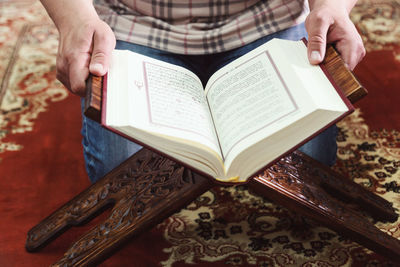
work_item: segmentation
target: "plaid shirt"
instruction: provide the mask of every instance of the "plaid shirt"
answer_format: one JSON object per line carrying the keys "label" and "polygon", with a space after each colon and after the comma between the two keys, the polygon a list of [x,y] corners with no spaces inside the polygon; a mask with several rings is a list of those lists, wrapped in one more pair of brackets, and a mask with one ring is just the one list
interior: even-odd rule
{"label": "plaid shirt", "polygon": [[94,0],[95,6],[100,17],[112,27],[117,39],[180,54],[205,54],[221,52],[242,46],[267,35],[298,24],[304,21],[308,11],[307,0],[118,0]]}

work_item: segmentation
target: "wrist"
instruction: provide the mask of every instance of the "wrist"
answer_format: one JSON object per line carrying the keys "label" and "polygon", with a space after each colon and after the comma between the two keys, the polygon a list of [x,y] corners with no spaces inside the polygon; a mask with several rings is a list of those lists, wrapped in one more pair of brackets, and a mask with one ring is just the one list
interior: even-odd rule
{"label": "wrist", "polygon": [[356,4],[357,0],[334,0],[336,1],[328,0],[308,0],[310,9],[310,11],[320,8],[325,8],[338,10],[345,11],[347,16],[349,14],[354,6]]}

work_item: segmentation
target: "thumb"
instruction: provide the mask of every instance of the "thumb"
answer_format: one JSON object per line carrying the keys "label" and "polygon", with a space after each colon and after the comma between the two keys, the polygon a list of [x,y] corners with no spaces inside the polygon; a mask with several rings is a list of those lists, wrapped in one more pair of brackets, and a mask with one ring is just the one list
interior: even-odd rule
{"label": "thumb", "polygon": [[93,48],[90,61],[89,68],[90,73],[97,76],[102,76],[107,73],[110,60],[111,53],[115,46],[115,38],[113,34],[95,32],[93,38]]}
{"label": "thumb", "polygon": [[322,62],[325,56],[327,40],[327,33],[329,28],[329,24],[317,23],[312,23],[311,26],[307,28],[308,34],[308,58],[310,63],[313,64],[318,64]]}

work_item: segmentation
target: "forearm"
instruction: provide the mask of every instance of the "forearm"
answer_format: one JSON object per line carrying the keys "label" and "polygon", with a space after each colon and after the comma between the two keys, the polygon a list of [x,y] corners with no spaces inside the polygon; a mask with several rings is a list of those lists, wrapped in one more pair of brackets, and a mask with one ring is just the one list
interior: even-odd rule
{"label": "forearm", "polygon": [[338,8],[344,8],[344,11],[345,9],[348,15],[354,6],[356,4],[357,0],[308,0],[311,12],[314,8],[324,6]]}
{"label": "forearm", "polygon": [[54,22],[60,34],[56,65],[57,71],[57,78],[69,89],[74,93],[83,96],[85,95],[85,82],[89,75],[89,72],[98,76],[103,76],[107,72],[111,53],[115,46],[115,37],[110,27],[103,21],[99,18],[91,0],[40,0]]}
{"label": "forearm", "polygon": [[40,0],[42,4],[45,8],[47,12],[55,24],[59,31],[66,27],[67,29],[73,22],[79,23],[79,21],[88,20],[98,18],[97,13],[94,8],[92,0]]}

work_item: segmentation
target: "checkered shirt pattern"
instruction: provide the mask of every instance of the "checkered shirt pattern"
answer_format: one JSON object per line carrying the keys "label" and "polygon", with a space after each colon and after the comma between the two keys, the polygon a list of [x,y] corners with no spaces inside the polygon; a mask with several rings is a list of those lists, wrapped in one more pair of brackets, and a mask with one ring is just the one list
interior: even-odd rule
{"label": "checkered shirt pattern", "polygon": [[112,27],[117,39],[180,54],[206,54],[222,52],[242,46],[260,38],[303,22],[309,10],[306,0],[118,0],[94,0],[95,6],[100,17]]}

